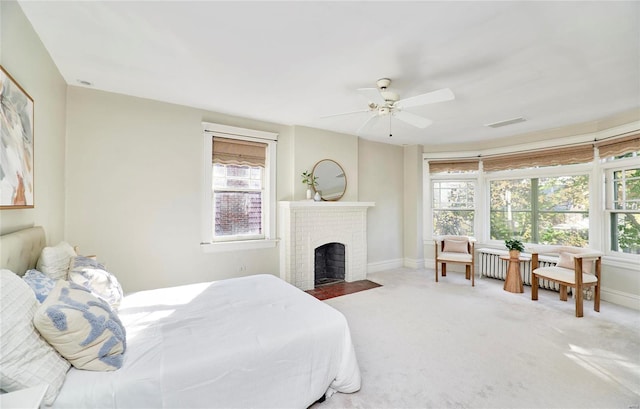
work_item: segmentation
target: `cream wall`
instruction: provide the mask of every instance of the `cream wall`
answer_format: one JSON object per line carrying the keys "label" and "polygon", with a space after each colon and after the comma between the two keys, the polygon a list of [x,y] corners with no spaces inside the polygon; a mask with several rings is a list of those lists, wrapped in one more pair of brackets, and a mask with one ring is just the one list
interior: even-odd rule
{"label": "cream wall", "polygon": [[358,137],[344,134],[300,126],[294,126],[293,154],[292,158],[294,166],[294,195],[293,200],[301,200],[306,198],[306,186],[301,183],[301,174],[306,170],[311,172],[315,164],[322,159],[332,159],[341,165],[347,178],[347,188],[341,201],[358,201],[359,180],[358,175]]}
{"label": "cream wall", "polygon": [[[67,175],[67,240],[80,245],[84,254],[96,254],[119,279],[126,291],[219,279],[258,273],[278,274],[278,248],[204,254],[200,247],[203,158],[202,121],[280,133],[290,140],[288,127],[216,114],[192,108],[77,87],[68,87]],[[280,160],[277,173],[287,174],[286,170],[281,171]],[[280,141],[277,148],[286,145],[286,141]]]}
{"label": "cream wall", "polygon": [[358,148],[358,174],[360,175],[359,200],[367,202],[375,202],[375,206],[368,209],[367,216],[368,262],[370,272],[399,267],[403,265],[403,218],[404,214],[403,201],[403,148],[399,146],[375,142],[359,139]]}
{"label": "cream wall", "polygon": [[420,145],[404,146],[404,217],[403,224],[404,246],[404,262],[405,266],[413,268],[422,268],[424,264],[423,233],[423,196],[422,179],[423,147]]}
{"label": "cream wall", "polygon": [[41,225],[45,227],[48,243],[56,243],[64,238],[65,186],[65,134],[66,84],[50,57],[18,5],[15,1],[0,1],[0,63],[34,100],[34,201],[36,206],[32,209],[10,210],[0,210],[0,233],[6,233],[34,225]]}

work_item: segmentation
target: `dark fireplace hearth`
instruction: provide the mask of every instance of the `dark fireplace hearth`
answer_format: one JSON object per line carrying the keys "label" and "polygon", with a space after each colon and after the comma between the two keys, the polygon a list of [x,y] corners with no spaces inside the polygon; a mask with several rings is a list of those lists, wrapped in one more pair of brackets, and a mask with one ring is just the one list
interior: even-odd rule
{"label": "dark fireplace hearth", "polygon": [[345,247],[342,243],[328,243],[315,249],[315,268],[314,283],[315,287],[341,282],[345,281]]}

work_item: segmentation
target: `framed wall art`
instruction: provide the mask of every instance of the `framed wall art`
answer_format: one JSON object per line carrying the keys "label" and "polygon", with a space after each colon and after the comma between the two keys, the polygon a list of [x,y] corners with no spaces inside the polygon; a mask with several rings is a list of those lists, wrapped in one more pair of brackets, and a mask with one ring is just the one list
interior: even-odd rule
{"label": "framed wall art", "polygon": [[0,144],[0,209],[18,209],[34,207],[34,101],[4,68],[0,65],[0,119],[1,123]]}

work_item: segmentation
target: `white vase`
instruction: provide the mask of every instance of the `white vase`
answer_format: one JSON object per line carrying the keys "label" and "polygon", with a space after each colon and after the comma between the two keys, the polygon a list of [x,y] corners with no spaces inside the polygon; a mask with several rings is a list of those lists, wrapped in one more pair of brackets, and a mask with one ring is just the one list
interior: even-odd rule
{"label": "white vase", "polygon": [[310,188],[309,187],[306,191],[306,198],[307,200],[311,200],[313,195],[312,194],[312,189]]}
{"label": "white vase", "polygon": [[314,200],[317,201],[321,201],[321,197],[319,193],[320,192],[316,192],[314,196]]}

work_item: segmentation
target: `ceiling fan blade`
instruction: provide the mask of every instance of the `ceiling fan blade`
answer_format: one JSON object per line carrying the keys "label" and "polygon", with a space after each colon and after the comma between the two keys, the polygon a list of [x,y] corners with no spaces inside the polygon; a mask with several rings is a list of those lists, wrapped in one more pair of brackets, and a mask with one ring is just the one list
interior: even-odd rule
{"label": "ceiling fan blade", "polygon": [[370,115],[370,116],[358,129],[356,132],[356,135],[360,136],[362,132],[369,129],[374,122],[374,119],[378,117],[377,113],[375,112]]}
{"label": "ceiling fan blade", "polygon": [[455,96],[452,91],[448,88],[444,88],[439,90],[411,97],[397,101],[394,105],[399,108],[405,108],[434,103],[447,101],[455,99]]}
{"label": "ceiling fan blade", "polygon": [[362,113],[372,111],[369,109],[366,109],[362,110],[347,112],[336,114],[335,114],[320,116],[320,118],[328,118],[333,117],[344,116],[349,115]]}
{"label": "ceiling fan blade", "polygon": [[392,113],[394,117],[415,127],[420,128],[425,128],[432,124],[433,121],[406,111],[396,111]]}
{"label": "ceiling fan blade", "polygon": [[373,102],[380,106],[383,106],[387,103],[377,88],[360,88],[356,91],[366,98],[368,102]]}

